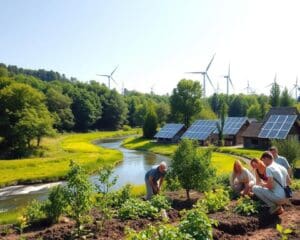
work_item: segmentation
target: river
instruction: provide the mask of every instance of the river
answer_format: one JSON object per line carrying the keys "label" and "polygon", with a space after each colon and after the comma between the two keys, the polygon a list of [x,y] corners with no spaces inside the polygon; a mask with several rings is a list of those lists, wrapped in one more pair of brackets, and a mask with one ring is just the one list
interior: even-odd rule
{"label": "river", "polygon": [[[124,148],[121,146],[123,139],[106,139],[108,140],[103,140],[98,144],[101,146],[107,148],[115,149],[121,151],[123,154],[123,161],[115,167],[114,171],[114,175],[118,177],[117,183],[114,187],[115,190],[127,184],[127,183],[139,185],[144,183],[144,176],[147,170],[149,170],[152,166],[157,164],[162,161],[169,162],[169,158],[164,156],[148,152],[135,150],[131,150]],[[22,185],[7,187],[0,189],[0,212],[14,211],[15,209],[23,207],[27,204],[34,199],[41,200],[47,199],[50,188],[56,185],[63,184],[63,182],[54,182],[56,183],[38,184],[26,185]],[[93,174],[90,179],[92,183],[98,183],[97,176]]]}

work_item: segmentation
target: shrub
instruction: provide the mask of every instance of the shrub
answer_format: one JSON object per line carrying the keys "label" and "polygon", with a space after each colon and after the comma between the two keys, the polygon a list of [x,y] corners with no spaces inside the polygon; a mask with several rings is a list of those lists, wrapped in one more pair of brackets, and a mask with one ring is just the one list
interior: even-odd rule
{"label": "shrub", "polygon": [[27,221],[30,225],[31,224],[35,223],[44,218],[45,218],[45,214],[43,210],[44,208],[44,203],[42,203],[36,200],[33,200],[26,208],[25,210],[24,217]]}
{"label": "shrub", "polygon": [[48,200],[45,205],[45,213],[48,219],[51,220],[52,223],[54,223],[58,222],[59,217],[63,214],[68,204],[67,199],[67,192],[65,188],[59,185],[51,189],[48,199]]}
{"label": "shrub", "polygon": [[116,176],[112,177],[113,173],[113,167],[111,166],[106,166],[101,169],[100,169],[98,173],[99,175],[99,179],[98,179],[100,183],[96,185],[98,192],[105,194],[107,194],[111,188],[112,187],[116,184],[118,177]]}
{"label": "shrub", "polygon": [[180,181],[179,183],[178,177],[174,176],[174,174],[172,170],[169,170],[166,175],[165,179],[167,184],[166,185],[166,189],[170,191],[176,191],[180,189],[181,188]]}
{"label": "shrub", "polygon": [[129,184],[127,184],[119,190],[114,192],[109,193],[108,196],[108,206],[112,207],[113,208],[117,208],[121,207],[121,205],[125,203],[131,196],[131,192],[132,186]]}
{"label": "shrub", "polygon": [[129,219],[134,219],[150,217],[150,218],[154,218],[158,217],[158,210],[156,207],[152,206],[150,202],[132,198],[128,200],[123,204],[119,210],[118,215],[122,220]]}
{"label": "shrub", "polygon": [[149,226],[148,228],[137,233],[137,232],[130,230],[129,229],[128,235],[126,239],[131,240],[144,240],[148,239],[155,240],[192,240],[193,238],[188,234],[181,233],[177,227],[169,225],[160,225],[155,227],[153,226]]}
{"label": "shrub", "polygon": [[260,204],[258,201],[255,201],[250,198],[251,197],[246,196],[245,197],[241,197],[238,199],[236,207],[234,208],[234,212],[239,214],[242,215],[248,216],[256,214],[259,212]]}
{"label": "shrub", "polygon": [[186,139],[183,139],[180,143],[178,148],[176,149],[170,169],[171,173],[170,174],[173,178],[177,178],[181,186],[186,190],[187,198],[190,199],[189,193],[191,189],[195,189],[201,191],[205,191],[210,189],[214,179],[215,175],[215,170],[212,166],[211,161],[211,151],[200,152],[196,146],[198,142]]}
{"label": "shrub", "polygon": [[300,179],[294,179],[292,180],[291,189],[294,190],[300,190]]}
{"label": "shrub", "polygon": [[151,199],[150,201],[151,205],[158,209],[160,211],[162,209],[169,210],[171,207],[171,205],[169,201],[165,196],[161,195],[154,195]]}
{"label": "shrub", "polygon": [[204,192],[205,198],[201,200],[197,203],[197,207],[204,207],[209,213],[213,213],[218,211],[226,209],[226,207],[229,203],[230,202],[229,195],[228,191],[227,191],[223,189],[218,189],[214,191]]}
{"label": "shrub", "polygon": [[224,174],[217,175],[216,178],[216,185],[218,186],[225,187],[229,187],[230,185],[230,174],[228,173],[222,173]]}
{"label": "shrub", "polygon": [[214,223],[215,225],[215,221],[209,219],[207,215],[205,213],[198,209],[194,209],[187,211],[186,215],[183,218],[179,225],[179,230],[181,233],[188,234],[194,239],[198,240],[207,239],[211,239],[213,238],[212,233],[212,227]]}
{"label": "shrub", "polygon": [[273,139],[272,144],[278,148],[278,152],[281,153],[279,154],[285,156],[292,167],[295,168],[296,160],[300,155],[299,142],[297,139],[291,138],[292,139],[280,140],[274,140]]}
{"label": "shrub", "polygon": [[124,131],[130,131],[132,128],[128,125],[124,125],[123,128]]}
{"label": "shrub", "polygon": [[89,181],[88,176],[82,168],[77,164],[73,161],[71,161],[70,166],[70,170],[67,176],[67,200],[70,207],[70,214],[74,219],[76,223],[75,227],[79,236],[81,232],[80,229],[82,224],[86,219],[88,211],[91,209],[92,203],[91,197],[92,191],[92,186]]}

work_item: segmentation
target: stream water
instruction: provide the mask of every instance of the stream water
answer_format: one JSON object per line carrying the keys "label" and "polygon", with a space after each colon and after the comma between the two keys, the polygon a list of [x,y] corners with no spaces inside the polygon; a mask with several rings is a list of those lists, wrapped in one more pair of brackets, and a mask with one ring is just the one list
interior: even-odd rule
{"label": "stream water", "polygon": [[[99,145],[106,148],[117,149],[123,153],[123,161],[115,167],[114,171],[114,175],[118,175],[118,179],[114,189],[118,189],[128,183],[133,184],[139,185],[144,183],[144,176],[147,170],[149,170],[152,166],[157,164],[162,161],[169,162],[169,158],[164,156],[148,152],[133,150],[126,149],[121,146],[123,139],[110,139],[99,142]],[[48,198],[49,189],[54,186],[59,184],[63,184],[63,182],[54,182],[56,183],[38,184],[26,185],[22,185],[7,187],[0,189],[0,212],[13,211],[18,208],[24,207],[27,204],[34,199],[40,200],[44,200]],[[97,176],[95,175],[90,177],[91,182],[98,183]]]}

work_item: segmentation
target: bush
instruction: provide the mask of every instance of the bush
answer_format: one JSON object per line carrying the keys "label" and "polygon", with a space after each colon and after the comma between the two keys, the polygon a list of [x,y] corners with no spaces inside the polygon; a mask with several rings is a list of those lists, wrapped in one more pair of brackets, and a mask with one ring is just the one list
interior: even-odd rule
{"label": "bush", "polygon": [[293,168],[295,168],[297,158],[300,157],[300,153],[299,142],[297,139],[291,138],[293,139],[279,140],[274,140],[272,141],[272,145],[276,146],[278,149],[279,154],[285,156],[292,167]]}
{"label": "bush", "polygon": [[234,208],[234,212],[239,214],[241,215],[248,216],[253,215],[258,213],[260,208],[260,203],[257,201],[252,200],[250,197],[246,196],[247,197],[241,197],[238,199],[236,207]]}
{"label": "bush", "polygon": [[212,213],[226,209],[226,207],[229,203],[230,202],[229,195],[228,191],[227,191],[223,189],[218,189],[214,191],[204,192],[205,198],[201,200],[197,203],[197,207],[201,207],[205,209],[210,213]]}
{"label": "bush", "polygon": [[128,200],[123,204],[119,210],[118,215],[122,220],[130,219],[147,218],[147,217],[154,218],[158,217],[158,210],[156,207],[152,206],[150,202],[132,198]]}
{"label": "bush", "polygon": [[113,208],[117,208],[121,207],[121,205],[125,203],[129,198],[130,200],[131,195],[131,191],[132,187],[130,184],[127,184],[119,190],[114,192],[109,193],[108,196],[108,206],[112,207]]}
{"label": "bush", "polygon": [[178,148],[176,149],[170,169],[170,175],[175,179],[177,178],[181,186],[186,190],[187,198],[190,199],[189,193],[191,189],[195,189],[201,191],[206,191],[210,189],[215,177],[215,170],[212,166],[211,161],[211,151],[202,152],[201,153],[197,147],[198,142],[186,139],[183,139],[180,143]]}
{"label": "bush", "polygon": [[48,219],[51,220],[52,223],[57,223],[59,218],[64,212],[68,204],[67,199],[67,193],[65,188],[59,185],[51,189],[48,199],[48,200],[45,205],[45,213]]}
{"label": "bush", "polygon": [[128,125],[124,125],[123,127],[123,131],[130,131],[132,128]]}
{"label": "bush", "polygon": [[216,185],[218,186],[225,187],[229,187],[230,185],[230,174],[228,173],[222,173],[224,174],[217,175],[216,178]]}
{"label": "bush", "polygon": [[180,181],[179,183],[178,177],[174,176],[174,174],[172,170],[169,170],[166,175],[165,179],[167,184],[166,185],[166,189],[170,191],[176,191],[180,189],[181,188]]}
{"label": "bush", "polygon": [[181,233],[188,234],[194,239],[200,240],[205,239],[211,239],[213,238],[212,231],[212,227],[214,223],[215,225],[215,221],[209,219],[207,215],[205,213],[198,209],[193,209],[189,211],[188,210],[184,217],[179,225],[179,230]]}
{"label": "bush", "polygon": [[154,195],[151,199],[150,201],[151,205],[158,209],[159,211],[163,209],[168,210],[172,207],[171,206],[170,202],[165,196],[161,195]]}
{"label": "bush", "polygon": [[44,203],[42,203],[36,200],[33,200],[26,208],[25,210],[24,217],[30,225],[37,222],[44,218],[45,218],[44,207]]}
{"label": "bush", "polygon": [[300,190],[300,179],[292,179],[291,189],[294,190]]}
{"label": "bush", "polygon": [[155,227],[153,226],[149,226],[148,228],[137,233],[137,232],[130,230],[126,239],[131,240],[144,240],[148,239],[155,240],[192,240],[193,238],[188,234],[181,233],[177,227],[169,225],[160,225]]}

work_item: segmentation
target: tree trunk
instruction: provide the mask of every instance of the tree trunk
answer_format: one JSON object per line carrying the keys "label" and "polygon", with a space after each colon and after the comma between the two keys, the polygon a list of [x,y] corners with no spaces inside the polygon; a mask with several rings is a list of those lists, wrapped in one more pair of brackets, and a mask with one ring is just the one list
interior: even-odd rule
{"label": "tree trunk", "polygon": [[41,137],[37,137],[37,147],[41,146],[40,145]]}
{"label": "tree trunk", "polygon": [[190,189],[186,189],[186,191],[187,199],[190,200]]}

